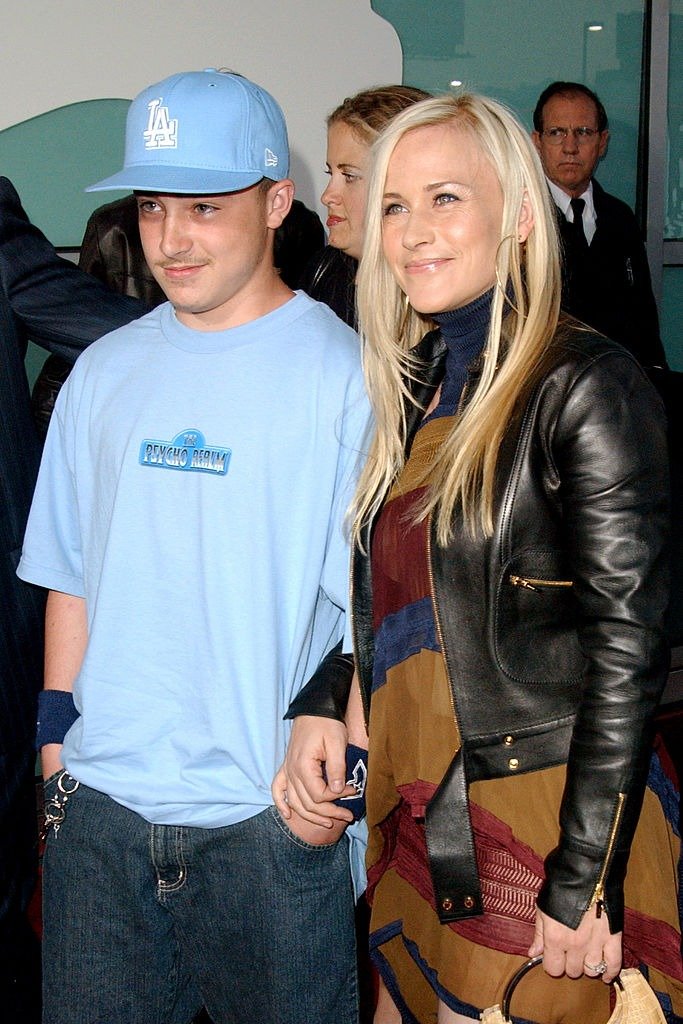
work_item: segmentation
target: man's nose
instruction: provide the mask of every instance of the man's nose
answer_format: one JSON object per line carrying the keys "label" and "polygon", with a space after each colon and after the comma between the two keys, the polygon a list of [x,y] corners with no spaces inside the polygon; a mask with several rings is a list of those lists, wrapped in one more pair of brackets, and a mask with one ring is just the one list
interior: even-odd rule
{"label": "man's nose", "polygon": [[188,251],[191,246],[191,239],[188,234],[182,217],[173,214],[167,215],[164,219],[160,248],[166,257],[175,257]]}
{"label": "man's nose", "polygon": [[578,152],[579,146],[577,137],[575,131],[572,129],[568,129],[566,137],[563,141],[563,151],[573,153]]}

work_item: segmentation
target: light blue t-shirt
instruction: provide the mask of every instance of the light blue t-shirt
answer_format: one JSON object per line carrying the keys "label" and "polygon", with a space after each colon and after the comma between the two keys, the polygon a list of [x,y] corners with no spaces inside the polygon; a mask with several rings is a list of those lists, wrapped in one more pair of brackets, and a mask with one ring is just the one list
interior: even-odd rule
{"label": "light blue t-shirt", "polygon": [[271,803],[270,784],[284,754],[288,730],[283,717],[290,701],[343,632],[348,586],[348,549],[342,525],[367,439],[368,408],[364,395],[357,336],[326,307],[299,293],[286,304],[254,322],[222,332],[198,332],[179,324],[169,303],[92,345],[80,358],[59,397],[50,426],[19,569],[22,579],[86,599],[90,640],[73,692],[81,716],[65,737],[64,766],[76,778],[156,823],[218,827],[242,820]]}

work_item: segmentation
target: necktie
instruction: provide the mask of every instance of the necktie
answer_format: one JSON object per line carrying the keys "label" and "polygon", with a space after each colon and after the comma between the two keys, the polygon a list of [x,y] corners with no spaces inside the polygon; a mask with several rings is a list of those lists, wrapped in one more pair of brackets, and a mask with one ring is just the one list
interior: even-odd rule
{"label": "necktie", "polygon": [[588,244],[584,230],[583,219],[583,212],[585,205],[585,200],[578,198],[572,198],[570,203],[573,213],[573,231],[575,239],[578,245],[583,248],[588,248]]}

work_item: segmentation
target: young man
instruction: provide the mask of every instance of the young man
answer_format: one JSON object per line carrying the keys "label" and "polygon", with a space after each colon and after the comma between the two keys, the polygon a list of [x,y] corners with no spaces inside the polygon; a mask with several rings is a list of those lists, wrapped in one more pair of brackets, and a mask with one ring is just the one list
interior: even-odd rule
{"label": "young man", "polygon": [[203,1004],[216,1024],[243,1021],[352,1024],[356,1019],[353,917],[347,838],[330,844],[330,833],[292,817],[286,825],[270,804],[269,784],[283,755],[286,738],[283,716],[292,698],[343,633],[348,557],[342,525],[367,422],[356,336],[325,307],[286,287],[273,267],[273,235],[290,208],[293,194],[283,113],[268,93],[239,75],[208,71],[176,75],[145,90],[129,108],[124,170],[92,188],[136,190],[144,255],[170,302],[92,347],[60,394],[51,423],[19,574],[48,588],[46,676],[38,732],[46,778],[48,836],[45,863],[45,1024],[186,1024]]}
{"label": "young man", "polygon": [[629,349],[644,366],[666,366],[666,359],[659,333],[658,313],[652,289],[646,251],[635,215],[624,202],[604,191],[592,175],[606,150],[609,138],[607,114],[597,95],[581,83],[557,81],[548,86],[539,97],[534,113],[532,138],[540,156],[554,203],[563,245],[563,307],[570,313]]}

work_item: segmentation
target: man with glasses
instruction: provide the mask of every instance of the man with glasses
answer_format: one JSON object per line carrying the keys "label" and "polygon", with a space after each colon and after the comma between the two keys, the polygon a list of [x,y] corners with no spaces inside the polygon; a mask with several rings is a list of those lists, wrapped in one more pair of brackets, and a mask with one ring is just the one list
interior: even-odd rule
{"label": "man with glasses", "polygon": [[643,240],[634,214],[624,202],[606,192],[592,176],[606,150],[609,137],[607,113],[597,95],[583,84],[557,81],[548,86],[540,96],[534,112],[532,137],[540,156],[557,212],[564,253],[563,282],[563,307],[571,314],[625,346],[646,366],[666,366],[666,359],[659,333],[658,317]]}

